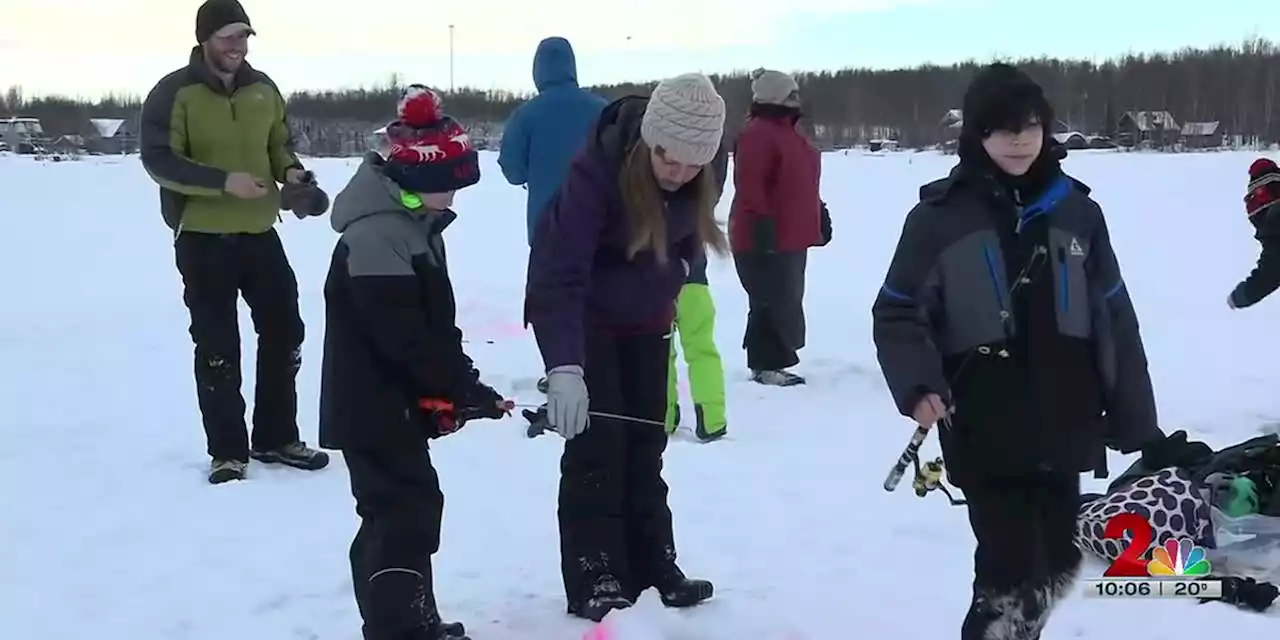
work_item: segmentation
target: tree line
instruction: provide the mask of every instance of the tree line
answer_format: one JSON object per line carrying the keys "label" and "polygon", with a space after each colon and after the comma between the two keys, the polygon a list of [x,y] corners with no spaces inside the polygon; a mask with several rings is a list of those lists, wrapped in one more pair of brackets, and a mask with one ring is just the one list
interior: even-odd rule
{"label": "tree line", "polygon": [[[1276,114],[1280,75],[1280,47],[1260,37],[1234,45],[1146,54],[1131,54],[1100,62],[1043,57],[1013,60],[1044,86],[1061,122],[1085,134],[1114,135],[1121,114],[1133,111],[1169,111],[1177,122],[1219,121],[1222,132],[1268,143],[1280,141],[1280,118]],[[921,147],[941,143],[955,134],[940,122],[949,109],[960,109],[964,91],[973,73],[984,64],[973,60],[949,65],[927,65],[895,70],[850,69],[796,73],[805,105],[807,127],[820,142],[836,148],[878,138],[895,138],[904,147]],[[392,118],[403,81],[394,76],[374,87],[343,90],[302,90],[288,96],[290,117],[312,153],[345,153],[363,147],[372,131]],[[84,132],[88,117],[136,118],[141,105],[139,97],[115,95],[93,102],[56,96],[24,98],[19,87],[0,93],[0,115],[39,117],[48,135]],[[446,109],[492,143],[500,134],[501,124],[529,94],[463,88],[446,95]],[[749,107],[751,97],[749,72],[737,71],[710,76],[727,102],[729,135],[736,131]],[[588,87],[609,99],[632,94],[648,95],[657,81],[600,85]]]}

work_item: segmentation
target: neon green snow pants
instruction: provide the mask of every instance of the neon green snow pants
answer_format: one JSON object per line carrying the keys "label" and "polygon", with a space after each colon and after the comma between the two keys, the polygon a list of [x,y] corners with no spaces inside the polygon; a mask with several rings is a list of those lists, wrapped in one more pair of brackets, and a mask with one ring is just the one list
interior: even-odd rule
{"label": "neon green snow pants", "polygon": [[[725,384],[722,361],[714,340],[715,314],[714,301],[708,286],[704,284],[685,284],[678,295],[674,330],[689,370],[689,379],[692,398],[702,417],[702,426],[706,433],[718,433],[726,427]],[[671,340],[668,379],[668,406],[666,422],[668,432],[675,431],[675,414],[678,401],[676,355],[676,340]]]}

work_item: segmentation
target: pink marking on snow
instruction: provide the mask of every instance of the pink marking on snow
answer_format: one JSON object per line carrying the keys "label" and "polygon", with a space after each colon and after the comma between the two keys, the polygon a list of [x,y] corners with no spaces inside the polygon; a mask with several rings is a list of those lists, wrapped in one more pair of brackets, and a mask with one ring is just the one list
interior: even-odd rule
{"label": "pink marking on snow", "polygon": [[605,622],[601,622],[587,631],[581,640],[610,640],[613,636],[612,629]]}

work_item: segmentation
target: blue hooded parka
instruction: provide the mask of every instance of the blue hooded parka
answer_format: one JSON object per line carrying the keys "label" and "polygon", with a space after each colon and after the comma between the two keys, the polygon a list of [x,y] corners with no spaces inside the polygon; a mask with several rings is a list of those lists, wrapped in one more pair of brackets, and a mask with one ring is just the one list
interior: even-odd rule
{"label": "blue hooded parka", "polygon": [[527,206],[528,237],[531,241],[535,224],[545,205],[559,187],[573,158],[583,145],[592,126],[607,103],[602,97],[580,88],[578,84],[575,54],[569,42],[561,37],[551,37],[539,42],[533,61],[533,78],[539,94],[516,109],[505,123],[498,162],[505,177],[512,185],[525,185],[528,191]]}

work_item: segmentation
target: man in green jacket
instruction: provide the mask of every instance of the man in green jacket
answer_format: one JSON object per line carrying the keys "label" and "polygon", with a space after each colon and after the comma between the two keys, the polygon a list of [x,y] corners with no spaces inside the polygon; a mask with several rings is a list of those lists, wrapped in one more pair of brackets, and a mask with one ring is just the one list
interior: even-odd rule
{"label": "man in green jacket", "polygon": [[[248,38],[255,33],[238,0],[207,0],[196,13],[196,45],[186,66],[164,77],[151,91],[142,107],[141,162],[159,187],[162,216],[175,233],[176,264],[183,281],[185,303],[190,313],[190,333],[195,345],[195,379],[211,463],[209,481],[214,484],[245,478],[249,458],[306,469],[326,467],[329,456],[302,443],[296,419],[296,376],[300,366],[304,327],[299,311],[297,281],[274,227],[282,204],[278,182],[304,187],[311,179],[295,155],[285,117],[285,101],[271,79],[244,62]],[[245,402],[242,396],[237,304],[241,293],[250,309],[258,340],[252,447],[245,426]]]}

